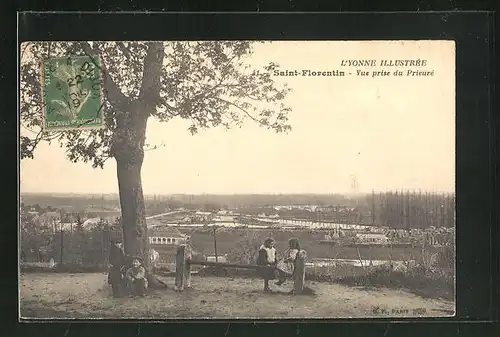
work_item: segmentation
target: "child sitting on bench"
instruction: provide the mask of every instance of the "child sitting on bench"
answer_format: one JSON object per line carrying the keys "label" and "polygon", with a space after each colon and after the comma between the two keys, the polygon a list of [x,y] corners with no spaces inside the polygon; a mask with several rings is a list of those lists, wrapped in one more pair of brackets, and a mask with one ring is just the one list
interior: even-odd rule
{"label": "child sitting on bench", "polygon": [[257,264],[262,266],[266,266],[269,268],[261,269],[259,270],[259,274],[264,280],[264,291],[267,292],[271,291],[269,287],[269,280],[275,279],[275,274],[276,270],[275,269],[277,260],[276,259],[276,250],[274,246],[275,243],[273,239],[268,238],[260,248],[258,257]]}
{"label": "child sitting on bench", "polygon": [[285,258],[279,261],[276,266],[277,272],[278,270],[279,280],[274,284],[278,285],[282,285],[285,281],[287,277],[292,277],[295,269],[295,261],[300,250],[300,244],[298,238],[293,238],[289,240],[289,248],[285,254]]}

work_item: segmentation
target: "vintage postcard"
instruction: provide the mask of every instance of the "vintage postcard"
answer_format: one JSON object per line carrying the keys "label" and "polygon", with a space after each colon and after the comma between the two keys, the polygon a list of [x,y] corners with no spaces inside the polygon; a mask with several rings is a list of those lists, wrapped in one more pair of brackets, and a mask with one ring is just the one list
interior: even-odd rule
{"label": "vintage postcard", "polygon": [[24,42],[20,49],[20,130],[19,314],[21,319],[185,319],[376,318],[447,317],[455,315],[455,45],[451,40],[406,41],[94,41]]}

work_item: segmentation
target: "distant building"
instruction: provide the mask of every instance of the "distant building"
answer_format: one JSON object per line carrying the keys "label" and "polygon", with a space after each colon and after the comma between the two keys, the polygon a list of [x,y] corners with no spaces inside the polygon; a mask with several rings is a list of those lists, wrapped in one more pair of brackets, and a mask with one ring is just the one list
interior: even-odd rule
{"label": "distant building", "polygon": [[191,222],[191,218],[192,217],[188,216],[183,218],[180,220],[180,222],[187,223]]}
{"label": "distant building", "polygon": [[199,221],[203,222],[210,221],[214,218],[214,214],[210,212],[206,212],[198,211],[193,215],[192,219],[195,221]]}
{"label": "distant building", "polygon": [[320,212],[328,213],[337,211],[338,209],[338,207],[332,206],[317,206],[315,209],[315,211]]}
{"label": "distant building", "polygon": [[220,222],[233,222],[235,221],[235,217],[231,215],[219,215],[221,216],[217,216],[214,220]]}
{"label": "distant building", "polygon": [[33,217],[33,221],[36,227],[43,230],[56,231],[61,220],[61,216],[60,213],[56,212],[46,212],[44,213]]}
{"label": "distant building", "polygon": [[215,256],[207,256],[206,259],[207,262],[216,262],[225,263],[229,263],[228,255],[226,254],[222,255],[218,255],[217,258],[217,262]]}
{"label": "distant building", "polygon": [[274,208],[274,209],[278,211],[281,210],[292,210],[293,206],[287,205],[277,205],[272,207]]}
{"label": "distant building", "polygon": [[195,215],[204,216],[208,216],[212,215],[212,212],[197,211],[195,214]]}
{"label": "distant building", "polygon": [[82,225],[85,230],[88,230],[100,223],[102,220],[101,218],[97,217],[93,218],[91,218],[84,221]]}
{"label": "distant building", "polygon": [[64,222],[60,223],[58,228],[63,230],[64,231],[71,231],[75,229],[77,227],[78,223],[74,222]]}
{"label": "distant building", "polygon": [[170,246],[175,246],[187,243],[190,239],[190,237],[184,234],[180,233],[177,229],[173,228],[161,228],[153,227],[148,232],[148,236],[149,244],[154,248],[160,248],[167,245]]}
{"label": "distant building", "polygon": [[146,221],[148,229],[149,228],[157,226],[164,225],[164,224],[161,220],[153,219],[147,219]]}
{"label": "distant building", "polygon": [[356,237],[360,242],[365,243],[373,243],[384,244],[388,242],[388,238],[385,234],[379,233],[359,233],[355,235],[357,236]]}
{"label": "distant building", "polygon": [[217,215],[222,216],[229,216],[234,215],[234,212],[230,210],[221,210],[217,212]]}
{"label": "distant building", "polygon": [[57,223],[61,221],[61,215],[59,212],[55,212],[51,211],[50,212],[46,212],[40,215],[34,219],[34,220],[38,222],[51,223]]}
{"label": "distant building", "polygon": [[356,211],[354,207],[343,206],[339,205],[329,205],[327,206],[317,206],[314,211],[326,213],[331,213],[338,212],[340,213]]}
{"label": "distant building", "polygon": [[84,213],[85,213],[92,217],[96,217],[109,219],[113,219],[121,216],[121,211],[118,209],[111,209],[91,208],[87,208]]}

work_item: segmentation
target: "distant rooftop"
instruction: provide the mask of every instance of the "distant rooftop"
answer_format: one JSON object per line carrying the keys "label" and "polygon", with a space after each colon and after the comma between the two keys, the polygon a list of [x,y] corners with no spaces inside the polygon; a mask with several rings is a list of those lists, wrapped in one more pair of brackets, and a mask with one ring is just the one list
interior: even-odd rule
{"label": "distant rooftop", "polygon": [[173,237],[182,238],[186,237],[186,235],[181,233],[180,231],[175,228],[162,228],[154,227],[148,230],[148,236],[153,237]]}

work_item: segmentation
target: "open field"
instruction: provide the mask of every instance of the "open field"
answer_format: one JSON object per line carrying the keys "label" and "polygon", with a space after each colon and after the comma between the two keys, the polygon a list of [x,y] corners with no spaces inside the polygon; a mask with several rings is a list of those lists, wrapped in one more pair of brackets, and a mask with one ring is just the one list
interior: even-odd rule
{"label": "open field", "polygon": [[[335,246],[319,243],[328,232],[319,230],[310,230],[304,229],[298,230],[262,229],[253,229],[249,230],[241,229],[219,229],[217,232],[217,242],[218,254],[226,254],[241,249],[242,244],[252,244],[261,245],[267,236],[275,239],[278,252],[284,252],[288,247],[288,241],[291,237],[295,237],[299,238],[302,248],[308,252],[308,258],[328,258],[349,259],[378,260],[402,260],[419,259],[421,255],[421,248],[403,247],[397,247],[389,248],[389,246],[381,247],[359,247],[359,256],[357,247]],[[214,255],[214,245],[212,231],[209,229],[180,229],[181,232],[190,235],[192,245],[196,250],[209,255]],[[441,248],[428,248],[436,252],[440,252]]]}
{"label": "open field", "polygon": [[451,316],[455,310],[452,302],[443,300],[425,299],[402,290],[376,289],[358,288],[320,282],[307,282],[306,285],[315,291],[315,295],[305,295],[295,296],[285,293],[292,288],[291,282],[279,287],[272,285],[275,291],[279,288],[280,292],[262,293],[262,281],[257,279],[220,278],[208,277],[192,277],[192,288],[184,292],[174,292],[173,287],[173,278],[162,278],[169,285],[169,289],[153,292],[144,298],[128,298],[112,299],[105,273],[93,273],[89,274],[25,274],[20,277],[21,317],[28,318],[144,318],[154,319],[187,318],[311,318],[330,317],[334,318],[391,316],[395,317],[416,316]]}

